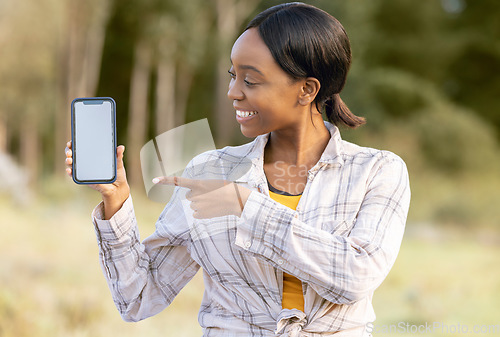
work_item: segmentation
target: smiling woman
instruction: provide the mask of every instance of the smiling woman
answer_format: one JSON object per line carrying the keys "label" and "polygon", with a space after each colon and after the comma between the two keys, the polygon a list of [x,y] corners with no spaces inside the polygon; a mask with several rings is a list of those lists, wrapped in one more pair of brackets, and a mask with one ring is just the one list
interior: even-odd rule
{"label": "smiling woman", "polygon": [[[349,40],[345,31],[340,22],[327,13],[310,6],[290,6],[290,3],[273,7],[259,14],[247,25],[246,30],[257,28],[260,36],[276,62],[292,78],[296,80],[311,77],[317,79],[321,85],[315,99],[315,107],[321,111],[324,107],[327,118],[334,124],[344,124],[349,127],[356,127],[365,123],[365,119],[352,114],[340,98],[339,94],[343,89],[351,62],[351,53]],[[283,10],[288,7],[294,7],[294,10]]]}
{"label": "smiling woman", "polygon": [[[235,42],[232,49],[228,98],[232,101],[243,135],[256,139],[247,144],[206,152],[193,158],[180,177],[157,177],[152,182],[175,185],[175,192],[157,221],[155,233],[141,243],[123,162],[123,147],[118,148],[118,178],[114,184],[91,186],[102,193],[103,203],[94,208],[93,217],[99,243],[101,262],[116,305],[125,321],[138,321],[164,310],[201,267],[204,275],[205,293],[199,314],[199,321],[205,336],[370,336],[365,324],[374,321],[372,298],[374,290],[381,284],[395,261],[403,235],[410,197],[407,169],[403,160],[390,152],[360,147],[342,140],[337,126],[358,127],[365,120],[352,114],[340,98],[351,60],[349,41],[341,24],[329,14],[315,7],[299,2],[274,6],[258,15]],[[71,165],[70,150],[66,164]]]}
{"label": "smiling woman", "polygon": [[[228,93],[228,97],[233,101],[233,105],[237,112],[237,119],[241,126],[242,133],[248,137],[255,137],[262,134],[294,125],[310,113],[309,109],[310,101],[319,89],[319,83],[314,79],[308,79],[294,80],[291,76],[284,72],[274,59],[269,49],[260,36],[258,30],[253,28],[247,30],[238,38],[233,47],[231,54],[232,67],[229,71],[231,78]],[[303,104],[297,104],[298,94],[302,95]],[[322,120],[321,115],[316,111],[316,117]]]}

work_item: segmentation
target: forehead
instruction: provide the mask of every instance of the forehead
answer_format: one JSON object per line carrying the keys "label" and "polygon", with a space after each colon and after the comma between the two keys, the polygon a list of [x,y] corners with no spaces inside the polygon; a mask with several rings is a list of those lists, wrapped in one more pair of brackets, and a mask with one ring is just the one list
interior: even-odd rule
{"label": "forehead", "polygon": [[260,36],[256,28],[251,28],[244,32],[236,41],[233,46],[231,53],[231,60],[234,66],[243,65],[250,65],[263,70],[275,70],[278,65],[275,61],[269,49]]}

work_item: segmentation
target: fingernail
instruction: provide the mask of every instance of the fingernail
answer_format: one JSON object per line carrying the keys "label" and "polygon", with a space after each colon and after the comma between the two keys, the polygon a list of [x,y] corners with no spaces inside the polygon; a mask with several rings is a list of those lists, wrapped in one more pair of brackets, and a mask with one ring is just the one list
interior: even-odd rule
{"label": "fingernail", "polygon": [[160,179],[159,181],[159,178],[155,178],[151,181],[155,184],[159,183]]}

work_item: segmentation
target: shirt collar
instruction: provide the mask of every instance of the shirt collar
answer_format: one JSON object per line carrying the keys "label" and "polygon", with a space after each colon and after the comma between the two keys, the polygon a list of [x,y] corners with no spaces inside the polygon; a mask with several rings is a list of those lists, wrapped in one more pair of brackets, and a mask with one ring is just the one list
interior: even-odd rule
{"label": "shirt collar", "polygon": [[332,164],[336,164],[343,165],[344,161],[342,157],[343,150],[342,141],[339,129],[334,125],[330,122],[324,121],[325,125],[330,133],[330,139],[327,145],[318,162],[321,163]]}
{"label": "shirt collar", "polygon": [[[249,151],[246,155],[247,159],[251,160],[252,164],[251,169],[235,182],[254,182],[255,185],[259,185],[266,182],[263,168],[264,150],[270,135],[270,132],[256,137],[252,143]],[[330,139],[326,147],[319,160],[317,165],[338,165],[342,166],[344,162],[341,155],[343,150],[342,145],[342,141],[340,133],[337,127],[328,121],[324,121],[324,123],[330,133]]]}

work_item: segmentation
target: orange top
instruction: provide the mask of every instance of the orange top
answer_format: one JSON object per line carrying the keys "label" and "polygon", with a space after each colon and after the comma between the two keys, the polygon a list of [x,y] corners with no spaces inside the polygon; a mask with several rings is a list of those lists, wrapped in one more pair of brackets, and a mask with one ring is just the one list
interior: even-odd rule
{"label": "orange top", "polygon": [[[302,289],[302,282],[295,277],[286,273],[283,273],[283,290],[282,309],[298,309],[304,312],[304,299]],[[269,191],[270,197],[274,200],[290,208],[295,210],[300,199],[301,195],[283,195]]]}

